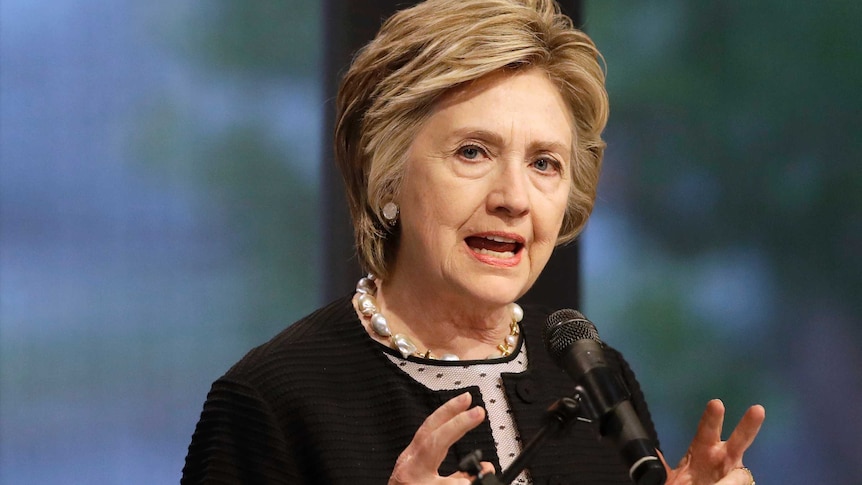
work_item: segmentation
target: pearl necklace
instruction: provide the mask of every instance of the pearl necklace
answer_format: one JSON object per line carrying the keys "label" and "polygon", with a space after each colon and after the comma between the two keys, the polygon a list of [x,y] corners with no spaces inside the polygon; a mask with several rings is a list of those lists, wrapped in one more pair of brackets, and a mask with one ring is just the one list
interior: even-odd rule
{"label": "pearl necklace", "polygon": [[[439,358],[432,354],[430,349],[420,352],[415,344],[406,335],[399,333],[393,334],[384,315],[379,311],[375,297],[377,289],[374,276],[370,274],[359,280],[356,287],[355,300],[356,308],[363,318],[370,321],[370,325],[375,334],[383,338],[388,338],[392,348],[398,350],[405,359],[411,355],[427,359],[435,359],[453,361],[461,360],[457,355],[449,353],[442,354]],[[520,331],[518,324],[523,318],[524,314],[522,308],[516,303],[511,303],[510,307],[512,315],[512,320],[510,324],[510,332],[501,344],[496,347],[501,353],[489,355],[487,359],[493,359],[509,356],[517,344]]]}

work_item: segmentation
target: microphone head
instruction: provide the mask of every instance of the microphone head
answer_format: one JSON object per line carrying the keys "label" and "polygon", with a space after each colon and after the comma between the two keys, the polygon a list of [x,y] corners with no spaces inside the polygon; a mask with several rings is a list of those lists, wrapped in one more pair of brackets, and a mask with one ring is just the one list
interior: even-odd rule
{"label": "microphone head", "polygon": [[572,343],[579,340],[592,340],[601,343],[596,327],[580,312],[570,309],[563,309],[555,312],[548,317],[543,333],[543,339],[550,355],[557,363],[561,362],[563,356]]}

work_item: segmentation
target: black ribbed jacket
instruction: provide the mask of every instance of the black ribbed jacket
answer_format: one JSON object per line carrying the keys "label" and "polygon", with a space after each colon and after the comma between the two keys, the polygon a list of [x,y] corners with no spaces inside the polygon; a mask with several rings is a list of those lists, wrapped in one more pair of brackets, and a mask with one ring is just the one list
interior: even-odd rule
{"label": "black ribbed jacket", "polygon": [[[369,338],[357,318],[349,297],[342,298],[297,322],[260,347],[253,349],[212,386],[190,444],[181,484],[209,483],[336,484],[386,484],[395,462],[425,418],[439,406],[464,390],[431,391],[404,374],[381,351],[382,346]],[[529,466],[535,484],[631,484],[626,470],[612,445],[599,441],[594,426],[578,422],[560,436],[547,442]],[[529,307],[521,327],[528,354],[528,370],[520,374],[503,374],[504,387],[520,432],[526,443],[541,428],[547,407],[561,397],[572,395],[572,380],[552,363],[541,341],[541,327],[548,313]],[[463,456],[478,448],[499,472],[500,468],[488,419],[451,448],[439,471],[443,475],[451,474]],[[607,348],[609,364],[618,368],[632,393],[634,404],[648,433],[659,443],[639,385],[628,365],[615,350]],[[474,403],[484,405],[477,388],[470,388]]]}

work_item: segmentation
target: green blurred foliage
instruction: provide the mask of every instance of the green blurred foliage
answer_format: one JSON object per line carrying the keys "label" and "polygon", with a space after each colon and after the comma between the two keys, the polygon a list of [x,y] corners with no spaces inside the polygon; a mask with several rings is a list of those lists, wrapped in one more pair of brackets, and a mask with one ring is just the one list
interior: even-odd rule
{"label": "green blurred foliage", "polygon": [[287,91],[317,85],[321,76],[321,15],[319,2],[215,0],[193,4],[180,21],[167,22],[161,27],[165,48],[176,55],[200,77],[200,91],[187,93],[190,98],[211,96],[211,106],[200,109],[188,100],[169,95],[152,102],[142,120],[135,141],[141,161],[168,180],[205,193],[220,204],[231,238],[227,242],[236,258],[238,284],[244,291],[245,321],[231,322],[247,340],[241,347],[259,343],[319,305],[320,225],[317,183],[311,183],[320,161],[302,159],[309,147],[296,144],[319,143],[279,131],[275,123],[291,115],[273,103],[290,97],[306,97],[312,94]]}
{"label": "green blurred foliage", "polygon": [[[621,5],[615,2],[593,2],[588,5],[588,26],[607,58],[612,111],[611,128],[626,135],[628,157],[621,204],[634,213],[634,220],[674,253],[691,254],[740,243],[764,249],[788,286],[785,292],[810,293],[810,286],[820,287],[853,306],[853,312],[862,313],[862,303],[855,298],[862,290],[862,172],[857,166],[862,154],[862,138],[853,134],[862,109],[858,88],[862,83],[862,33],[857,22],[862,16],[862,4],[855,2],[827,2],[810,8],[803,2],[771,1],[753,2],[670,2]],[[671,27],[657,35],[642,23],[653,21]],[[793,285],[803,278],[809,285]]]}
{"label": "green blurred foliage", "polygon": [[[619,277],[637,280],[632,297],[617,306],[615,316],[639,346],[633,353],[649,365],[640,370],[655,408],[668,410],[682,430],[697,422],[704,401],[720,395],[738,414],[753,400],[763,400],[781,421],[795,412],[809,414],[822,410],[800,401],[802,381],[791,379],[789,365],[803,365],[788,354],[799,347],[821,314],[835,323],[835,333],[862,343],[862,169],[862,138],[855,133],[862,111],[862,3],[848,0],[814,3],[784,0],[703,2],[675,0],[660,2],[586,2],[584,26],[606,58],[611,106],[606,163],[598,203],[624,214],[638,236],[644,259],[655,258]],[[757,265],[750,273],[730,273],[741,280],[763,272],[766,279],[736,282],[757,291],[768,311],[753,324],[741,327],[720,311],[707,316],[692,306],[693,276],[709,261],[729,254],[742,255]],[[723,295],[732,306],[734,294]]]}
{"label": "green blurred foliage", "polygon": [[217,69],[273,77],[286,76],[314,77],[319,75],[322,46],[320,33],[322,20],[320,2],[301,0],[263,0],[259,1],[211,0],[197,6],[199,27],[191,32],[197,32],[189,40],[191,55],[204,65]]}

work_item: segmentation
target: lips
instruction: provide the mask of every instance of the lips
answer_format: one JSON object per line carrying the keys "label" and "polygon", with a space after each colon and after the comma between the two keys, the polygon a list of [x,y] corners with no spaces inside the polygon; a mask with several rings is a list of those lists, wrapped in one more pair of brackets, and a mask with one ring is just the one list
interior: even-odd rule
{"label": "lips", "polygon": [[468,246],[476,253],[498,258],[513,258],[523,247],[523,242],[513,237],[493,234],[484,234],[482,235],[470,236],[465,239]]}

